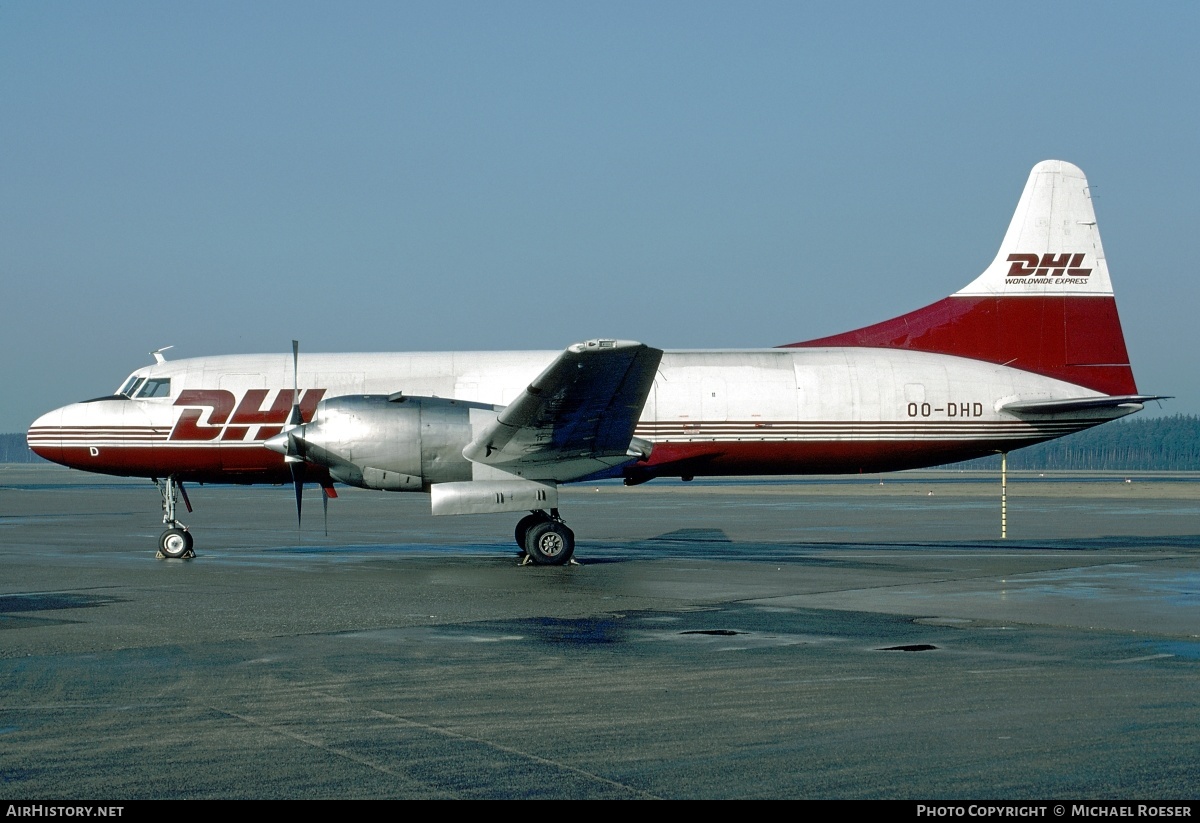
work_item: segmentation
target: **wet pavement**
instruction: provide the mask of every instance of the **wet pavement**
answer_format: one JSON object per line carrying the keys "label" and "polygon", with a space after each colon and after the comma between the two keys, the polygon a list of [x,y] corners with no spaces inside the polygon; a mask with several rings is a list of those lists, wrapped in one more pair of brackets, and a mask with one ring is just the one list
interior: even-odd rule
{"label": "wet pavement", "polygon": [[1009,485],[1009,540],[999,541],[999,484],[989,476],[932,473],[778,482],[606,485],[564,489],[562,512],[577,533],[579,567],[518,568],[511,533],[515,515],[432,518],[426,496],[346,491],[330,504],[327,538],[318,494],[307,496],[304,528],[297,531],[290,488],[190,488],[196,560],[154,560],[158,498],[149,482],[98,478],[54,467],[0,467],[0,790],[6,798],[109,799],[208,797],[665,797],[1044,798],[1195,799],[1200,790],[1200,482],[1188,476],[1014,476]]}

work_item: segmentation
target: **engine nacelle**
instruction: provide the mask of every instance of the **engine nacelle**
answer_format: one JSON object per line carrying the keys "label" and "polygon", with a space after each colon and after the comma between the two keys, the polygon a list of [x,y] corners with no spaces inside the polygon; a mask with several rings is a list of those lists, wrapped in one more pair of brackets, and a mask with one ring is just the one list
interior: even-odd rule
{"label": "engine nacelle", "polygon": [[335,481],[362,488],[391,491],[427,491],[431,484],[472,480],[472,463],[462,456],[463,447],[472,440],[472,410],[477,421],[494,419],[497,406],[431,397],[406,397],[398,395],[359,395],[330,398],[319,403],[311,422],[292,432],[303,445],[303,457],[307,462],[325,467]]}

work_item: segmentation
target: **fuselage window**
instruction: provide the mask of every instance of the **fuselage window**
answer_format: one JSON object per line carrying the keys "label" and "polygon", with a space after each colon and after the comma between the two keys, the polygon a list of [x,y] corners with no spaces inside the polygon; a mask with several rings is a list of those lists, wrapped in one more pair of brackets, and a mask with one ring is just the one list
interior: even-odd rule
{"label": "fuselage window", "polygon": [[139,398],[149,398],[168,397],[170,394],[170,378],[149,378],[138,392],[136,396]]}

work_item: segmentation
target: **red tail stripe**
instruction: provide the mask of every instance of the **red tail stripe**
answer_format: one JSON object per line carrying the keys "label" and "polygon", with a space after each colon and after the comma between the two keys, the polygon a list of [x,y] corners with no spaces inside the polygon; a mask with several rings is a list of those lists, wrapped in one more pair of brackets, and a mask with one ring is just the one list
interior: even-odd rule
{"label": "red tail stripe", "polygon": [[1060,296],[985,297],[953,296],[908,314],[850,332],[792,344],[784,347],[861,347],[894,348],[960,356],[1005,365],[1052,377],[1108,394],[1137,394],[1114,298],[1110,296]]}

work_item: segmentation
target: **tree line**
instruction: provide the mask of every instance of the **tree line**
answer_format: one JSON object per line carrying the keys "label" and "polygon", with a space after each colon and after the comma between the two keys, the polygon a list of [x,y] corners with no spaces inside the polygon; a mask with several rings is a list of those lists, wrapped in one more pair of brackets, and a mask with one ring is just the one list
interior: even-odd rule
{"label": "tree line", "polygon": [[[1122,420],[1009,453],[1008,466],[1015,470],[1024,470],[1200,471],[1200,415],[1179,415],[1144,419]],[[29,450],[23,433],[0,434],[0,463],[23,463],[46,462]],[[990,469],[999,467],[1000,457],[996,455],[956,464],[960,468]]]}
{"label": "tree line", "polygon": [[[1165,417],[1125,420],[1099,426],[1061,438],[1014,451],[1008,455],[1008,467],[1015,470],[1182,471],[1200,471],[1200,416],[1179,414]],[[996,455],[956,464],[960,468],[999,469],[1000,457]]]}
{"label": "tree line", "polygon": [[46,462],[35,454],[28,448],[24,434],[0,434],[0,463],[23,463]]}

